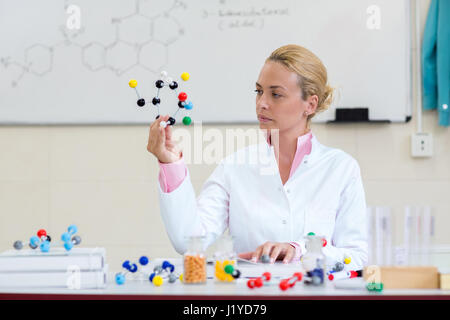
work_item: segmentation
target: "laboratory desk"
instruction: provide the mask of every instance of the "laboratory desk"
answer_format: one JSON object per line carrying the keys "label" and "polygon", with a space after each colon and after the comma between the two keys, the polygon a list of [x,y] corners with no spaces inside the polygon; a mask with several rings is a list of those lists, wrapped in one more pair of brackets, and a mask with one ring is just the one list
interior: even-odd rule
{"label": "laboratory desk", "polygon": [[[291,288],[284,291],[280,289],[279,284],[280,280],[292,276],[294,272],[300,271],[294,266],[280,264],[257,266],[237,264],[243,276],[231,283],[218,281],[213,278],[214,268],[212,264],[208,264],[207,271],[208,278],[205,284],[186,284],[179,281],[170,284],[167,280],[160,286],[156,286],[149,282],[146,277],[132,279],[128,278],[124,284],[120,285],[115,283],[115,272],[108,272],[105,287],[93,289],[45,288],[30,288],[25,285],[13,288],[0,286],[0,299],[15,300],[29,299],[36,300],[387,300],[450,300],[450,290],[428,289],[407,289],[401,290],[397,289],[385,290],[381,292],[370,292],[365,287],[365,281],[361,278],[357,278],[333,281],[326,279],[324,284],[320,286],[309,285],[299,281]],[[248,288],[247,283],[249,278],[261,275],[263,271],[271,272],[272,278],[270,282],[259,288]],[[163,259],[157,259],[148,264],[148,270],[153,270],[154,266],[160,264]],[[176,272],[183,269],[180,258],[174,262]]]}
{"label": "laboratory desk", "polygon": [[[247,279],[239,279],[234,283],[219,283],[212,279],[208,279],[206,284],[165,283],[157,287],[147,281],[128,281],[120,286],[109,280],[107,286],[101,289],[38,288],[0,288],[0,299],[66,300],[83,300],[87,299],[100,300],[362,300],[425,300],[450,300],[450,290],[429,289],[385,290],[381,293],[371,292],[363,288],[365,282],[361,278],[340,280],[334,283],[327,281],[324,285],[319,287],[299,283],[283,292],[276,283],[253,289],[248,288],[246,283]],[[338,282],[346,288],[336,287]]]}

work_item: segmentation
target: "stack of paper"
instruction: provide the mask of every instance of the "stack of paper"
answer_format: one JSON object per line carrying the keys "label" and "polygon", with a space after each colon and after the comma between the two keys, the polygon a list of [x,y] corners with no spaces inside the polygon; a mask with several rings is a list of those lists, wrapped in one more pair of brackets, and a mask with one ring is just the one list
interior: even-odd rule
{"label": "stack of paper", "polygon": [[74,248],[70,251],[60,248],[52,248],[49,252],[45,253],[31,249],[18,251],[16,250],[9,250],[0,254],[0,287],[56,287],[74,289],[104,288],[106,286],[108,265],[105,262],[105,258],[106,252],[104,248]]}

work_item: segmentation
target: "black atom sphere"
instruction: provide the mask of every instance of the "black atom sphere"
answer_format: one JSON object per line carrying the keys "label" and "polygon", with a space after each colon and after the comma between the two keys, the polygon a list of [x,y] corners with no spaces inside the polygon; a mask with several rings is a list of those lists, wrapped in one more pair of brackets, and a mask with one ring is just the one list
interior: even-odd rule
{"label": "black atom sphere", "polygon": [[158,88],[162,88],[164,85],[164,81],[160,80],[157,80],[155,83],[156,87]]}
{"label": "black atom sphere", "polygon": [[145,105],[145,100],[144,99],[140,99],[137,101],[137,105],[141,107]]}

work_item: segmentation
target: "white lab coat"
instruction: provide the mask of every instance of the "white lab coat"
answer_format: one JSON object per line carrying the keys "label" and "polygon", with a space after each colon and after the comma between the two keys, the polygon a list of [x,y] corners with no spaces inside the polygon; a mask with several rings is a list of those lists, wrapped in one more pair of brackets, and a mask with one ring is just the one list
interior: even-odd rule
{"label": "white lab coat", "polygon": [[239,150],[223,159],[204,184],[197,199],[191,181],[189,172],[180,186],[170,193],[163,192],[158,182],[161,215],[170,239],[176,251],[182,254],[187,250],[187,238],[192,235],[205,235],[207,245],[212,244],[228,227],[237,252],[253,251],[266,241],[283,242],[297,241],[305,254],[305,236],[310,232],[326,237],[328,244],[323,250],[328,263],[343,261],[345,256],[350,256],[352,261],[348,267],[352,269],[361,269],[367,262],[368,256],[365,195],[362,183],[359,165],[350,155],[338,149],[327,147],[319,143],[313,133],[311,141],[312,145],[311,153],[303,158],[302,162],[284,185],[281,180],[273,146],[269,145],[266,141]]}

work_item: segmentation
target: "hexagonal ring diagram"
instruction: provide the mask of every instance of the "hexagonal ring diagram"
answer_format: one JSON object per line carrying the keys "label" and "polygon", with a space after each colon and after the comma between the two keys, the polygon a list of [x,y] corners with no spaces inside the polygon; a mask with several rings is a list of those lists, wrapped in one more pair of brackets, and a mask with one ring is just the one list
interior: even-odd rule
{"label": "hexagonal ring diagram", "polygon": [[28,68],[30,72],[38,76],[42,76],[51,71],[53,63],[53,48],[40,44],[35,44],[25,49],[25,63]]}
{"label": "hexagonal ring diagram", "polygon": [[85,45],[82,49],[82,61],[85,66],[92,71],[96,71],[101,69],[105,67],[106,51],[105,47],[101,44],[97,42],[92,42]]}
{"label": "hexagonal ring diagram", "polygon": [[157,73],[159,69],[166,66],[168,53],[167,52],[167,46],[157,41],[152,40],[147,43],[141,47],[138,58],[139,64],[153,72]]}

